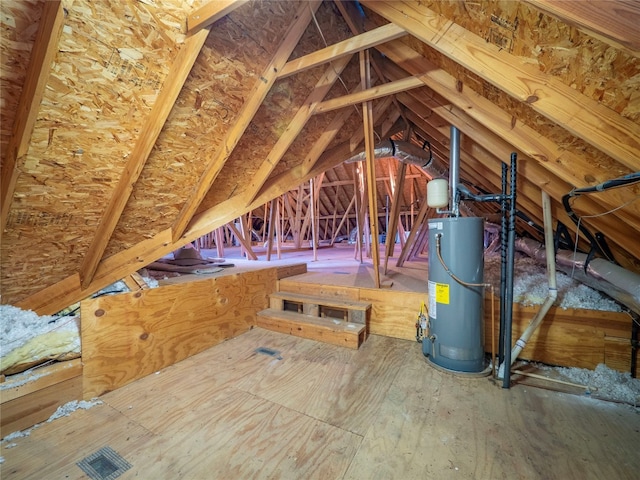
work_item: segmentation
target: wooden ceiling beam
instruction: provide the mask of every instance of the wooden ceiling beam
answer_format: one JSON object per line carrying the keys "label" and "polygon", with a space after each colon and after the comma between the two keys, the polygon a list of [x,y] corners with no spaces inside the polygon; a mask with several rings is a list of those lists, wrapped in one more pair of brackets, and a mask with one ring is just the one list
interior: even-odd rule
{"label": "wooden ceiling beam", "polygon": [[403,37],[407,34],[403,29],[393,24],[389,24],[376,28],[366,32],[309,54],[287,62],[279,73],[279,78],[283,78],[306,70],[328,62],[333,62],[339,59],[353,54],[385,42]]}
{"label": "wooden ceiling beam", "polygon": [[110,198],[88,250],[84,257],[79,271],[82,287],[85,288],[89,286],[121,216],[132,193],[134,186],[137,181],[175,103],[209,33],[209,29],[204,29],[188,37],[178,53],[165,82],[149,114],[133,149],[127,160],[126,165]]}
{"label": "wooden ceiling beam", "polygon": [[528,105],[539,113],[624,165],[632,171],[640,170],[640,126],[618,114],[595,100],[564,84],[557,78],[547,74],[527,63],[526,59],[515,56],[434,12],[421,3],[404,1],[384,2],[363,0],[363,4],[381,16],[405,29],[415,37],[509,95]]}
{"label": "wooden ceiling beam", "polygon": [[537,9],[554,17],[566,24],[574,26],[579,30],[612,46],[623,50],[637,57],[640,56],[640,31],[638,27],[640,23],[640,5],[637,1],[613,0],[568,1],[562,0],[523,0]]}
{"label": "wooden ceiling beam", "polygon": [[320,103],[315,109],[315,113],[325,113],[348,106],[354,105],[388,96],[411,89],[423,86],[422,81],[417,77],[406,77],[406,78],[372,87],[360,92],[349,94]]}
{"label": "wooden ceiling beam", "polygon": [[206,162],[205,169],[193,191],[186,201],[174,222],[172,238],[175,243],[184,234],[193,216],[214,182],[225,163],[228,159],[274,83],[277,79],[277,73],[284,65],[303,34],[320,4],[321,0],[315,0],[308,2],[303,2],[296,13],[294,19],[278,49],[263,72],[258,78],[237,116],[236,120],[227,133],[221,145]]}
{"label": "wooden ceiling beam", "polygon": [[28,152],[32,134],[46,87],[52,65],[56,56],[64,22],[64,10],[61,0],[44,2],[38,29],[31,52],[30,58],[18,104],[11,136],[4,155],[0,183],[0,201],[1,205],[0,236],[6,225],[17,179],[19,175],[20,168]]}
{"label": "wooden ceiling beam", "polygon": [[242,5],[248,2],[248,0],[213,0],[203,5],[187,16],[187,33],[192,34],[215,23],[216,21],[230,13]]}

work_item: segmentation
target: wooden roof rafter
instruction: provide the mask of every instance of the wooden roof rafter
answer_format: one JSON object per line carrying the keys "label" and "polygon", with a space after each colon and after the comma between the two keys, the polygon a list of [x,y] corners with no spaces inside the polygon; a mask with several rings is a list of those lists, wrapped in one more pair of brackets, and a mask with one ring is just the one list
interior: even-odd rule
{"label": "wooden roof rafter", "polygon": [[640,126],[625,118],[607,107],[566,85],[556,78],[544,73],[528,64],[522,59],[491,43],[432,11],[425,6],[414,2],[379,2],[363,0],[363,4],[373,11],[405,29],[418,39],[518,100],[526,103],[537,112],[554,122],[564,126],[570,133],[592,145],[634,171],[638,169],[640,154]]}
{"label": "wooden roof rafter", "polygon": [[25,83],[21,92],[11,136],[3,159],[0,186],[0,202],[1,206],[0,235],[6,226],[12,201],[20,166],[28,152],[33,130],[55,56],[57,52],[64,21],[64,10],[61,0],[51,0],[44,3],[37,34],[32,50],[28,68],[25,77]]}
{"label": "wooden roof rafter", "polygon": [[[566,181],[571,185],[580,187],[585,186],[584,174],[581,178],[576,175],[576,165],[589,165],[577,155],[567,150],[560,149],[553,141],[542,136],[530,127],[515,119],[492,102],[469,89],[457,90],[455,80],[451,75],[437,68],[430,62],[416,52],[401,44],[391,42],[379,47],[388,58],[408,70],[410,74],[417,74],[426,85],[453,105],[438,105],[441,110],[455,110],[479,123],[490,127],[492,132],[521,153],[536,160],[542,168],[547,169],[549,173]],[[637,224],[638,220],[627,216],[625,221]],[[390,67],[387,72],[399,71]],[[585,171],[593,175],[598,174],[590,170]],[[428,71],[420,76],[419,71]],[[621,211],[613,214],[625,215]]]}
{"label": "wooden roof rafter", "polygon": [[247,205],[252,202],[273,170],[303,129],[314,113],[316,107],[324,98],[338,79],[341,73],[345,69],[351,58],[351,54],[341,58],[330,65],[292,119],[287,127],[250,181],[245,196],[247,200]]}
{"label": "wooden roof rafter", "polygon": [[[168,228],[128,249],[104,259],[100,262],[90,285],[84,289],[81,285],[78,272],[22,300],[15,305],[21,308],[33,310],[39,314],[53,314],[73,303],[78,301],[124,277],[134,270],[176,250],[185,244],[231,221],[237,217],[243,198],[234,197],[194,216],[189,228],[182,237],[176,241],[172,241],[172,229]],[[334,136],[320,138],[310,150],[316,157],[307,156],[307,166],[293,168],[272,179],[263,186],[260,194],[246,210],[252,210],[258,208],[268,201],[288,191],[291,185],[298,185],[334,166],[345,159],[345,155],[321,155],[337,133],[340,127],[353,112],[348,109],[336,114],[332,132]],[[347,140],[344,145],[347,153],[351,151]]]}
{"label": "wooden roof rafter", "polygon": [[[519,159],[519,180],[522,190],[519,194],[519,202],[528,197],[528,201],[533,202],[536,206],[540,188],[544,190],[555,199],[554,205],[559,205],[558,199],[570,190],[571,186],[558,178],[554,178],[554,174],[545,168],[547,164],[524,158]],[[435,121],[434,117],[440,116],[450,123],[456,125],[464,135],[470,137],[478,145],[482,142],[491,145],[492,154],[498,158],[507,158],[514,147],[493,132],[485,125],[474,119],[466,111],[459,109],[452,111],[448,108],[444,107],[440,109],[434,109],[434,115],[424,120],[427,125]],[[627,224],[610,216],[600,219],[609,238],[618,243],[624,238],[624,229]],[[471,162],[480,169],[488,168],[495,174],[494,185],[499,186],[500,171],[499,162],[489,161],[477,164],[472,152],[466,161]],[[570,229],[575,230],[563,209],[558,208],[553,210],[556,218],[562,218]],[[595,198],[584,198],[583,200],[590,211],[602,211]],[[636,245],[629,249],[630,254],[636,255],[640,253]],[[436,129],[441,128],[441,133],[447,134],[444,128],[434,125]]]}
{"label": "wooden roof rafter", "polygon": [[284,78],[288,76],[296,74],[319,65],[337,60],[385,42],[400,38],[406,35],[406,32],[401,28],[393,24],[387,24],[351,38],[290,61],[286,63],[279,73],[279,78]]}
{"label": "wooden roof rafter", "polygon": [[293,21],[274,55],[257,80],[238,114],[236,121],[227,133],[221,145],[208,160],[203,174],[179,213],[172,226],[172,242],[177,242],[186,232],[194,214],[233,151],[274,83],[278,77],[278,73],[284,65],[302,36],[316,11],[321,4],[321,0],[314,0],[309,2],[303,2],[296,13]]}
{"label": "wooden roof rafter", "polygon": [[189,74],[209,33],[209,29],[202,29],[187,38],[184,45],[178,53],[160,93],[147,118],[116,187],[102,216],[94,237],[81,265],[79,273],[82,287],[85,288],[89,286],[115,229],[147,160]]}

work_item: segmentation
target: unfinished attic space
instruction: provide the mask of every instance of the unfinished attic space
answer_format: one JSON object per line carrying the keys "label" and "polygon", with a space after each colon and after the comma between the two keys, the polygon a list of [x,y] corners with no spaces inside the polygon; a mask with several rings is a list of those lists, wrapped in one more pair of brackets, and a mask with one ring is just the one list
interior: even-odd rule
{"label": "unfinished attic space", "polygon": [[640,3],[626,0],[399,1],[281,0],[0,0],[1,29],[0,476],[4,479],[82,478],[271,479],[636,479],[640,470],[640,386],[638,361],[640,302]]}

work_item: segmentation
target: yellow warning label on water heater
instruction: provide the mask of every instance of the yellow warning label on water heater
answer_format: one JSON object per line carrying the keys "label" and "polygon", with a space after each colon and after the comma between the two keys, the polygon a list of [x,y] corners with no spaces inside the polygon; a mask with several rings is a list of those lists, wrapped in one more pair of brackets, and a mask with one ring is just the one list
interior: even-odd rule
{"label": "yellow warning label on water heater", "polygon": [[436,283],[435,295],[437,303],[445,304],[449,305],[449,284]]}

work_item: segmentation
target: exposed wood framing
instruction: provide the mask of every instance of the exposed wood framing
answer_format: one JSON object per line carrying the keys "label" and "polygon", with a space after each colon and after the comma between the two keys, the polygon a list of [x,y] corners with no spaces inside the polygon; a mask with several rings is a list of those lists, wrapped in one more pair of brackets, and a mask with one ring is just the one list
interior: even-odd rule
{"label": "exposed wood framing", "polygon": [[44,2],[42,14],[26,75],[26,80],[21,93],[10,140],[2,163],[1,182],[1,215],[0,236],[6,225],[20,166],[28,152],[32,133],[50,73],[51,67],[56,55],[64,20],[64,11],[61,0]]}
{"label": "exposed wood framing", "polygon": [[187,29],[188,33],[192,34],[214,23],[221,18],[230,13],[240,6],[248,2],[248,0],[213,0],[203,5],[187,16]]}
{"label": "exposed wood framing", "polygon": [[576,27],[617,48],[621,48],[635,56],[640,56],[640,35],[638,27],[640,23],[640,6],[635,2],[631,1],[614,3],[609,0],[593,0],[582,2],[570,2],[555,0],[526,0],[524,1],[543,11],[548,13],[564,22]]}
{"label": "exposed wood framing", "polygon": [[273,84],[277,79],[277,72],[283,67],[319,6],[321,2],[317,0],[302,4],[298,10],[294,20],[277,51],[257,81],[247,99],[244,103],[233,126],[228,132],[221,146],[207,162],[206,168],[197,185],[181,210],[172,227],[172,238],[174,242],[182,237],[195,212],[214,182],[217,176],[242,136]]}
{"label": "exposed wood framing", "polygon": [[413,2],[395,2],[387,3],[363,0],[364,4],[375,12],[402,27],[422,41],[515,98],[530,105],[534,110],[567,129],[571,133],[606,153],[633,171],[637,169],[640,152],[640,125],[624,118],[605,106],[526,63],[524,59],[519,58],[437,14],[423,5]]}
{"label": "exposed wood framing", "polygon": [[[544,137],[519,121],[515,121],[510,115],[494,105],[491,101],[466,88],[460,92],[455,87],[456,83],[453,77],[439,69],[415,52],[398,44],[389,43],[379,48],[393,61],[401,63],[409,72],[425,71],[430,65],[433,69],[420,76],[428,87],[449,100],[454,106],[430,104],[434,110],[445,118],[450,115],[450,122],[462,129],[464,123],[465,134],[474,136],[478,140],[488,144],[488,138],[495,139],[499,138],[498,144],[504,146],[504,150],[492,149],[503,152],[500,156],[503,160],[508,158],[509,153],[515,149],[521,158],[525,156],[533,159],[527,164],[527,169],[549,170],[543,174],[539,184],[542,189],[562,188],[562,183],[552,182],[553,174],[570,182],[563,192],[546,192],[555,198],[560,198],[571,190],[572,186],[585,186],[586,173],[593,174],[592,169],[579,172],[583,174],[579,184],[576,172],[576,164],[581,164],[578,156],[560,148],[551,140]],[[593,211],[601,211],[607,209],[597,209]]]}
{"label": "exposed wood framing", "polygon": [[314,89],[306,99],[272,149],[258,170],[251,178],[245,195],[247,200],[247,205],[251,203],[255,198],[273,170],[303,129],[309,119],[314,114],[315,108],[323,99],[335,83],[344,69],[350,61],[351,56],[346,56],[332,63],[317,83]]}
{"label": "exposed wood framing", "polygon": [[209,33],[209,29],[202,29],[187,38],[184,45],[178,54],[165,83],[147,118],[116,187],[103,214],[91,244],[84,258],[79,271],[82,287],[86,288],[91,282],[101,259],[129,199],[135,185],[178,96]]}
{"label": "exposed wood framing", "polygon": [[[384,271],[386,275],[389,256],[393,256],[395,241],[395,234],[399,224],[399,215],[402,204],[401,200],[404,187],[405,176],[407,164],[403,162],[400,162],[398,172],[396,176],[395,181],[392,185],[391,189],[393,195],[391,212],[389,212],[389,225],[387,225],[387,232],[385,253],[384,266]],[[401,234],[400,236],[404,245],[404,241]]]}
{"label": "exposed wood framing", "polygon": [[372,87],[363,91],[328,100],[319,104],[315,109],[315,113],[325,113],[348,106],[370,101],[422,86],[422,81],[416,77],[408,77],[403,79]]}
{"label": "exposed wood framing", "polygon": [[[375,287],[380,288],[380,279],[379,262],[380,264],[378,227],[379,223],[377,206],[376,167],[376,162],[374,150],[374,145],[372,101],[363,102],[364,133],[366,157],[366,167],[369,217],[370,223],[372,255]],[[370,58],[369,51],[367,50],[360,54],[360,59],[361,63],[360,68],[364,92],[371,87],[370,67]]]}
{"label": "exposed wood framing", "polygon": [[393,24],[388,24],[324,48],[307,55],[288,62],[280,72],[279,78],[283,78],[303,71],[328,62],[334,62],[339,59],[348,56],[366,49],[388,41],[400,38],[407,34],[403,29]]}

